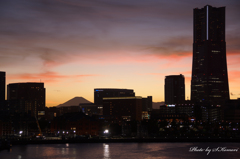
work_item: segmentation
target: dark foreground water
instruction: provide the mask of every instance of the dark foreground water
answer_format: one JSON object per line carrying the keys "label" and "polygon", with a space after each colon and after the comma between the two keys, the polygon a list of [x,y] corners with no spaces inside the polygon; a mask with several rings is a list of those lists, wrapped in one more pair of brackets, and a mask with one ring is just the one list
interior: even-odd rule
{"label": "dark foreground water", "polygon": [[240,143],[85,143],[79,144],[55,144],[33,145],[25,145],[13,146],[11,151],[6,150],[0,151],[0,158],[3,159],[53,159],[120,159],[139,159],[143,158],[148,159],[193,159],[191,158],[198,159],[206,158],[231,159],[240,158]]}

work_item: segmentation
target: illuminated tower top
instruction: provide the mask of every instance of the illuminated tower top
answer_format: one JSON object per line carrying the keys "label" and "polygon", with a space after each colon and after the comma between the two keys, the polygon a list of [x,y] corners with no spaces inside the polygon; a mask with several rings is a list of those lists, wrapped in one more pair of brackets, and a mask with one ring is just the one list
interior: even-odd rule
{"label": "illuminated tower top", "polygon": [[220,41],[225,42],[225,7],[216,8],[209,5],[208,5],[201,9],[195,8],[194,11],[194,40],[193,38],[194,43],[198,43],[203,42],[207,40],[214,41]]}

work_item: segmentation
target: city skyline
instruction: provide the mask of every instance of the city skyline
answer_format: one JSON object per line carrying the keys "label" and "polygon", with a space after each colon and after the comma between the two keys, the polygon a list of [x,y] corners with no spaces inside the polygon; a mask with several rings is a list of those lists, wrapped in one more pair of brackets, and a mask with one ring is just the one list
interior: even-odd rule
{"label": "city skyline", "polygon": [[6,84],[22,82],[44,82],[46,90],[46,106],[55,106],[64,102],[76,96],[81,96],[93,102],[94,95],[93,94],[94,88],[120,88],[133,89],[137,96],[153,96],[153,102],[157,102],[164,101],[164,78],[168,75],[176,75],[183,74],[185,77],[185,98],[190,100],[190,87],[192,60],[193,18],[193,8],[202,8],[208,4],[214,7],[226,6],[226,34],[227,58],[229,82],[230,98],[233,99],[240,97],[240,87],[238,83],[240,76],[239,62],[240,58],[240,36],[238,16],[240,15],[238,9],[240,5],[239,1],[203,1],[199,2],[187,0],[184,1],[160,2],[154,0],[146,2],[144,1],[130,1],[126,2],[110,1],[78,1],[74,0],[70,1],[41,1],[31,2],[26,0],[12,2],[6,1],[2,1],[0,7],[3,14],[0,15],[2,22],[0,25],[1,38],[0,36],[1,45],[0,49],[1,63],[1,71],[6,71]]}

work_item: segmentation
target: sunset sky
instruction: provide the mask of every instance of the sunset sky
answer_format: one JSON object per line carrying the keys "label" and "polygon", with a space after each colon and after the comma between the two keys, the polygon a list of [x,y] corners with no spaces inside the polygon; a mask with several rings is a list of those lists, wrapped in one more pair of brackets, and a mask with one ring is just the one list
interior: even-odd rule
{"label": "sunset sky", "polygon": [[0,71],[5,71],[7,77],[6,84],[22,82],[44,82],[46,90],[46,106],[56,106],[76,96],[81,96],[92,102],[94,88],[121,88],[134,89],[137,96],[153,96],[153,102],[164,101],[164,80],[166,75],[172,75],[183,74],[185,77],[186,99],[190,99],[190,87],[192,60],[193,26],[193,8],[202,8],[207,4],[216,7],[226,6],[226,35],[229,88],[231,93],[230,99],[240,98],[240,0],[132,0],[17,0],[0,0]]}

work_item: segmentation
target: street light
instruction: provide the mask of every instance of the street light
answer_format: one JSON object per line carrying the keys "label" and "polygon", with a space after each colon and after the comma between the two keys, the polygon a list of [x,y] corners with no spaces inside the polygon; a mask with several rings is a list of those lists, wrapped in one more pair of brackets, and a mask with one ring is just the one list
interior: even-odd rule
{"label": "street light", "polygon": [[24,131],[19,131],[19,137],[21,137],[21,136],[23,132]]}
{"label": "street light", "polygon": [[104,129],[104,134],[108,134],[109,132],[109,130],[107,128],[105,131]]}

